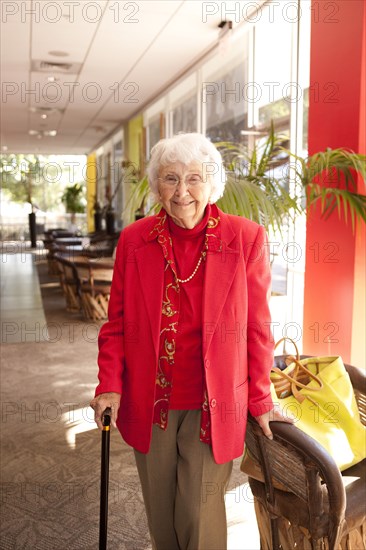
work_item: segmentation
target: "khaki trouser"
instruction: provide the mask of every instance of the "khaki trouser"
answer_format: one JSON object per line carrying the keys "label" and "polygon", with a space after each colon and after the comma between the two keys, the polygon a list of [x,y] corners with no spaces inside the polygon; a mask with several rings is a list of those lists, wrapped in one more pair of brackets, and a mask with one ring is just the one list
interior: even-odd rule
{"label": "khaki trouser", "polygon": [[184,411],[172,410],[169,414],[168,429],[164,431],[154,424],[150,452],[145,454],[135,451],[135,457],[141,483],[152,543],[154,550],[227,550],[227,527],[224,497],[232,469],[232,461],[224,464],[215,464],[210,445],[199,441],[201,411],[197,410]]}

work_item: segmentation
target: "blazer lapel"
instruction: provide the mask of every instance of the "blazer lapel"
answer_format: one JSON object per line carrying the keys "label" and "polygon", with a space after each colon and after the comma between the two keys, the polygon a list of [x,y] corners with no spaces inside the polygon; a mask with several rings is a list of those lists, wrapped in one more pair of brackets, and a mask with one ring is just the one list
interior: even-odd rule
{"label": "blazer lapel", "polygon": [[221,230],[222,234],[222,250],[209,252],[207,256],[205,271],[205,279],[203,295],[203,331],[202,335],[203,345],[203,358],[205,358],[211,342],[214,332],[218,329],[217,324],[234,278],[239,264],[238,260],[239,250],[235,249],[231,244],[235,237],[235,234],[231,227],[230,223],[222,212],[220,214],[222,226]]}
{"label": "blazer lapel", "polygon": [[164,258],[159,244],[154,240],[142,247],[135,250],[135,255],[138,268],[140,286],[144,299],[150,324],[152,337],[156,354],[158,357],[159,347],[159,336],[161,319],[163,292],[164,276]]}

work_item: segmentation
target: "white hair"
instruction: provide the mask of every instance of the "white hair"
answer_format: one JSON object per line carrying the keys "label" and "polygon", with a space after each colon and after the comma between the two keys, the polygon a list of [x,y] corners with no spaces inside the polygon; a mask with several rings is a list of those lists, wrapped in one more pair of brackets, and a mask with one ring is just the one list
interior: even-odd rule
{"label": "white hair", "polygon": [[223,195],[226,181],[226,176],[221,155],[220,153],[209,139],[202,134],[198,133],[181,133],[170,138],[162,139],[151,149],[151,156],[147,170],[148,179],[151,191],[157,200],[159,196],[158,189],[158,175],[162,166],[166,166],[172,163],[179,162],[187,165],[193,162],[198,162],[204,164],[206,169],[206,173],[212,175],[212,190],[209,199],[209,203],[214,203]]}

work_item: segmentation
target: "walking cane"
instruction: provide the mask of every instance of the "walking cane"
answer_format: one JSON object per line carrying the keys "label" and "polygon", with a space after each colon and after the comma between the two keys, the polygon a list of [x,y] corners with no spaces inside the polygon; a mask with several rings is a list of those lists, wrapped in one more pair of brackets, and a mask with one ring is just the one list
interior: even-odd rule
{"label": "walking cane", "polygon": [[106,408],[102,416],[103,429],[102,434],[101,465],[101,475],[100,498],[100,520],[99,543],[99,550],[106,550],[107,546],[107,534],[108,512],[108,496],[109,474],[109,464],[110,442],[110,432],[111,412],[111,408]]}

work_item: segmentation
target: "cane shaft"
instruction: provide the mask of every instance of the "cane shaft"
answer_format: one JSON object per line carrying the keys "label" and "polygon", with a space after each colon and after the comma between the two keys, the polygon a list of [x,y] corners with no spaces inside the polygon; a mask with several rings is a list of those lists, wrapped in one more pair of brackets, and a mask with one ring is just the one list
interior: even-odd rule
{"label": "cane shaft", "polygon": [[108,498],[109,476],[109,464],[110,442],[110,416],[105,413],[103,420],[102,442],[101,459],[101,474],[100,497],[100,520],[99,543],[99,550],[106,550],[107,546],[107,536],[108,514]]}

